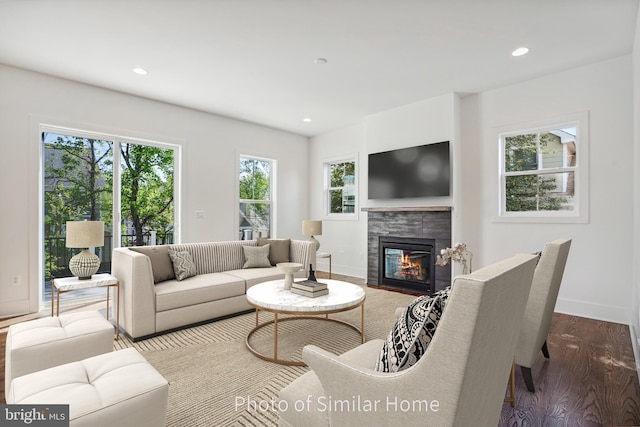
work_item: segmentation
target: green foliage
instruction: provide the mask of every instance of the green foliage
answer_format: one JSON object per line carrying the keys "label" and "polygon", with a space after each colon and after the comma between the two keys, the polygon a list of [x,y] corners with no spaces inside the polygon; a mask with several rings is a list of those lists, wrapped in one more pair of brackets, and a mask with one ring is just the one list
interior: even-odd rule
{"label": "green foliage", "polygon": [[240,176],[239,183],[240,199],[245,200],[270,200],[270,162],[262,160],[243,158],[240,161]]}
{"label": "green foliage", "polygon": [[[331,164],[330,169],[330,185],[331,189],[329,190],[330,204],[330,213],[348,213],[352,212],[352,205],[344,205],[345,197],[349,191],[345,189],[354,185],[355,173],[355,162],[351,161],[350,162],[346,162]],[[354,192],[352,188],[350,192]]]}
{"label": "green foliage", "polygon": [[552,196],[551,192],[556,188],[556,182],[554,178],[545,177],[544,175],[524,175],[522,176],[511,176],[506,178],[506,208],[508,212],[525,211],[554,211],[561,210],[567,201],[565,197]]}
{"label": "green foliage", "polygon": [[142,242],[144,233],[151,230],[155,230],[162,235],[172,228],[174,214],[173,196],[174,192],[173,151],[155,147],[122,143],[121,148],[121,156],[123,165],[121,176],[121,206],[123,219],[132,224],[136,237],[136,242]]}
{"label": "green foliage", "polygon": [[105,185],[105,171],[109,168],[112,155],[112,148],[109,142],[100,140],[63,136],[58,136],[53,143],[48,144],[47,157],[44,167],[45,173],[45,201],[46,213],[49,218],[45,223],[61,231],[61,226],[68,220],[101,220],[101,201],[105,198],[110,198],[111,188]]}
{"label": "green foliage", "polygon": [[[557,187],[556,179],[552,176],[541,174],[533,174],[525,175],[507,176],[506,181],[505,202],[507,212],[526,211],[554,211],[561,210],[567,202],[567,198],[552,194]],[[540,169],[539,158],[544,155],[553,153],[548,144],[556,137],[550,133],[542,133],[540,134],[524,134],[508,137],[505,141],[505,172],[535,171]]]}
{"label": "green foliage", "polygon": [[[45,272],[47,278],[56,277],[61,267],[67,268],[64,261],[64,233],[66,221],[87,219],[104,221],[107,233],[113,222],[113,150],[111,142],[70,136],[55,135],[55,140],[46,140],[52,134],[45,134],[45,159],[44,166],[45,240],[49,244],[45,249]],[[120,151],[122,161],[121,174],[121,215],[123,224],[133,226],[137,242],[142,242],[144,233],[154,229],[163,241],[166,233],[172,233],[174,207],[173,202],[174,177],[173,172],[173,151],[155,147],[122,143]]]}
{"label": "green foliage", "polygon": [[240,158],[240,164],[239,187],[239,195],[240,199],[247,202],[240,205],[240,224],[258,230],[270,230],[270,204],[256,202],[259,201],[269,201],[271,197],[270,176],[271,178],[271,162],[267,160],[263,160],[247,158]]}

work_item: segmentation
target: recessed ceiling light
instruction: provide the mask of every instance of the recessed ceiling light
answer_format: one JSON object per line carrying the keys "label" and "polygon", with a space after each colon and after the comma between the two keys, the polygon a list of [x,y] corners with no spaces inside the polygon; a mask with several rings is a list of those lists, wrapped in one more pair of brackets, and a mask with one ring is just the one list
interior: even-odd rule
{"label": "recessed ceiling light", "polygon": [[135,67],[137,68],[133,68],[133,72],[140,75],[147,75],[148,73],[149,72],[145,69],[140,67]]}
{"label": "recessed ceiling light", "polygon": [[311,118],[307,118],[309,117],[305,118],[304,117],[303,122],[308,123],[312,121]]}
{"label": "recessed ceiling light", "polygon": [[525,47],[521,47],[516,49],[512,52],[512,56],[520,56],[524,55],[528,53],[529,49]]}
{"label": "recessed ceiling light", "polygon": [[323,65],[327,63],[328,62],[327,59],[323,58],[316,58],[314,61],[315,64],[319,65]]}

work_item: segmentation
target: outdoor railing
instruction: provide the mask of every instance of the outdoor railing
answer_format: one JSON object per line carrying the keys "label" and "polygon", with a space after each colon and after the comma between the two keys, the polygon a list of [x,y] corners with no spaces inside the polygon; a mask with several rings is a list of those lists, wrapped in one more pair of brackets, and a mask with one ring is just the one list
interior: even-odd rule
{"label": "outdoor railing", "polygon": [[[71,276],[68,266],[70,258],[78,252],[65,246],[65,237],[45,237],[44,241],[45,271],[45,281],[48,282],[55,278]],[[111,271],[111,259],[113,247],[113,236],[104,236],[104,246],[95,248],[95,252],[101,260],[101,265],[98,273],[107,273]],[[152,240],[151,233],[144,233],[142,242],[137,242],[136,235],[121,235],[120,247],[143,246],[148,246]],[[173,244],[173,233],[168,233],[164,235],[156,234],[155,239],[155,244]]]}

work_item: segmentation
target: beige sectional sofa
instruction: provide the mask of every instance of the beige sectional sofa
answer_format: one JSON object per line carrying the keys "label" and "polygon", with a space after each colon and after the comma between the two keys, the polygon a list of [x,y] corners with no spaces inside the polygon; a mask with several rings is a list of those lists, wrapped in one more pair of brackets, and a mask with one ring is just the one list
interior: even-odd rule
{"label": "beige sectional sofa", "polygon": [[[120,326],[134,340],[193,324],[251,310],[245,295],[248,288],[260,282],[282,278],[284,274],[274,265],[278,262],[299,262],[305,267],[295,276],[306,277],[310,265],[316,266],[315,243],[299,240],[274,240],[261,239],[249,241],[231,241],[113,249],[112,273],[120,282]],[[195,275],[179,280],[175,278],[181,267],[175,254],[186,254],[195,268]],[[265,253],[257,247],[269,244],[269,262],[264,266],[255,267],[255,262],[248,262],[247,254],[258,251]]]}

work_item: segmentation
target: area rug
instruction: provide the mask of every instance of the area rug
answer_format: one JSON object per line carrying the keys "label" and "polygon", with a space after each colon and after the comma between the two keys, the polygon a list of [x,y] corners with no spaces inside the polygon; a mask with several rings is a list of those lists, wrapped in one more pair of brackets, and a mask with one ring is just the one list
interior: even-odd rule
{"label": "area rug", "polygon": [[[276,426],[278,422],[277,404],[279,391],[309,369],[305,367],[288,367],[259,359],[248,351],[245,345],[246,334],[255,326],[255,313],[250,313],[175,332],[133,343],[125,336],[115,343],[115,350],[134,346],[169,382],[169,396],[167,418],[167,426]],[[278,355],[282,358],[301,360],[301,351],[305,344],[314,344],[338,355],[360,344],[360,334],[342,324],[317,320],[300,319],[279,323]],[[365,315],[365,339],[385,338],[395,321],[396,307],[405,306],[415,297],[403,294],[370,288],[366,288]],[[252,336],[251,344],[259,351],[268,355],[273,353],[273,328],[267,326]],[[360,327],[361,309],[335,314],[330,317],[343,320]],[[260,322],[273,319],[268,313],[260,312]]]}

